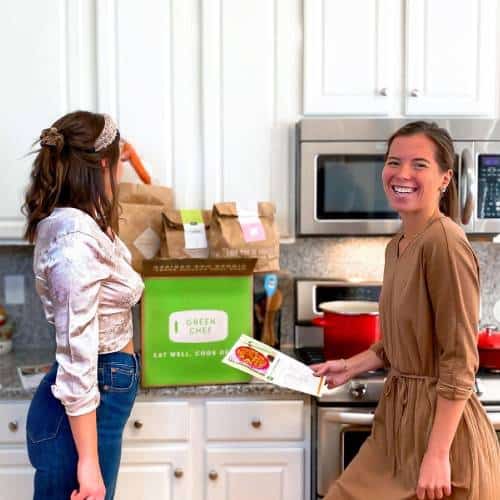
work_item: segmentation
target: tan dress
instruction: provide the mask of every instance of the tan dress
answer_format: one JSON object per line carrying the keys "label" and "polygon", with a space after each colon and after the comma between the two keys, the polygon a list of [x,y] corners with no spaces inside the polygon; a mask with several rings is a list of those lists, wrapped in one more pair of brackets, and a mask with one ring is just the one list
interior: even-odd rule
{"label": "tan dress", "polygon": [[383,340],[372,347],[390,368],[382,397],[376,410],[372,433],[350,465],[331,487],[324,500],[415,500],[420,466],[432,428],[438,395],[448,399],[468,399],[451,448],[451,475],[453,492],[450,498],[454,500],[498,500],[500,496],[500,451],[495,432],[473,390],[474,376],[478,366],[476,339],[479,304],[479,274],[477,260],[461,228],[445,216],[430,222],[425,230],[411,240],[403,252],[397,255],[401,232],[389,242],[386,251],[384,278],[380,302],[380,317]]}

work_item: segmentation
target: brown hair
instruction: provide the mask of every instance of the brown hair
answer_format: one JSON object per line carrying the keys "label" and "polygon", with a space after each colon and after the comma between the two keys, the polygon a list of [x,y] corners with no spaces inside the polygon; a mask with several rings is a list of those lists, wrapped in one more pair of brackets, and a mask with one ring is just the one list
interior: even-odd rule
{"label": "brown hair", "polygon": [[[39,140],[41,148],[33,152],[36,154],[31,173],[31,180],[25,196],[25,202],[22,209],[28,220],[24,236],[31,243],[35,241],[37,224],[51,213],[56,206],[77,208],[89,214],[98,224],[105,233],[109,227],[115,227],[118,216],[118,205],[116,193],[115,175],[119,156],[119,133],[110,145],[98,152],[94,150],[94,144],[104,126],[104,115],[83,111],[77,111],[65,115],[54,122],[50,128],[43,130]],[[113,196],[111,200],[106,196],[103,169],[101,165],[101,159],[106,159],[110,170],[110,183]]]}
{"label": "brown hair", "polygon": [[393,141],[397,137],[422,134],[432,141],[435,147],[435,159],[439,166],[442,173],[450,169],[454,172],[449,184],[445,192],[441,197],[439,206],[441,211],[450,218],[455,221],[459,220],[458,203],[458,195],[456,181],[455,179],[457,174],[453,142],[447,130],[438,126],[435,122],[417,121],[406,124],[400,128],[389,138],[388,143],[386,159]]}

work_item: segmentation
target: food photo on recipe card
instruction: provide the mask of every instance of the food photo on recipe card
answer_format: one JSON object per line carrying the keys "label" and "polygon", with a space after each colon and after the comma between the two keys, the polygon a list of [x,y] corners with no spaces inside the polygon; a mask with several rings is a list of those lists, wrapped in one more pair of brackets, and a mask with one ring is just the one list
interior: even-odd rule
{"label": "food photo on recipe card", "polygon": [[246,335],[242,334],[224,358],[223,363],[270,383],[315,396],[320,397],[325,389],[324,382],[324,377],[316,377],[308,366],[273,348]]}

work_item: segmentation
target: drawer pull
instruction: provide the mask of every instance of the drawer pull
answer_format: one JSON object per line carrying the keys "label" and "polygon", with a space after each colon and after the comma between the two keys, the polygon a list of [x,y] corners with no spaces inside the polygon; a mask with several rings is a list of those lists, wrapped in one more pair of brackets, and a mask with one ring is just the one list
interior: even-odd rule
{"label": "drawer pull", "polygon": [[209,476],[208,474],[210,480],[214,481],[218,479],[218,473],[214,470],[213,470],[209,472]]}
{"label": "drawer pull", "polygon": [[133,426],[137,429],[141,429],[143,426],[143,422],[139,420],[135,420]]}
{"label": "drawer pull", "polygon": [[11,432],[17,432],[19,427],[18,421],[12,421],[8,423],[8,427]]}
{"label": "drawer pull", "polygon": [[261,420],[257,418],[256,418],[251,421],[251,423],[252,427],[256,429],[257,429],[261,428],[262,424]]}
{"label": "drawer pull", "polygon": [[176,468],[174,471],[174,477],[177,478],[182,478],[183,476],[183,470],[180,468]]}

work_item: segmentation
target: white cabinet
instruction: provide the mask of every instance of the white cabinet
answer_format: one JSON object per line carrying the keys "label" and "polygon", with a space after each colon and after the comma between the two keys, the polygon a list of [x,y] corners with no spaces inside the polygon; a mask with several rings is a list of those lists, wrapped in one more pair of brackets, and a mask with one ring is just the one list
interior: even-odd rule
{"label": "white cabinet", "polygon": [[261,500],[299,500],[310,499],[304,493],[304,450],[300,448],[264,448],[228,448],[208,449],[207,454],[207,477],[206,500],[253,500],[257,498]]}
{"label": "white cabinet", "polygon": [[496,102],[497,0],[304,0],[304,114],[379,115],[497,115]]}
{"label": "white cabinet", "polygon": [[115,498],[122,500],[147,500],[155,498],[160,500],[184,500],[190,498],[189,487],[192,480],[189,458],[189,450],[187,446],[151,446],[153,445],[132,447],[125,442],[122,452],[122,457]]}
{"label": "white cabinet", "polygon": [[495,57],[496,29],[496,0],[441,0],[437,2],[426,0],[406,0],[406,77],[407,81],[405,98],[406,114],[410,115],[421,114],[491,114],[494,110],[496,61]]}
{"label": "white cabinet", "polygon": [[397,63],[396,36],[399,25],[398,11],[398,0],[353,0],[335,1],[305,0],[304,9],[304,113],[312,114],[389,114],[393,106],[393,100],[396,93],[396,69]]}
{"label": "white cabinet", "polygon": [[26,449],[26,438],[25,434],[26,418],[28,403],[22,402],[7,401],[0,404],[0,500],[11,500],[15,491],[15,500],[31,500],[33,496],[33,481],[34,471],[29,461]]}

